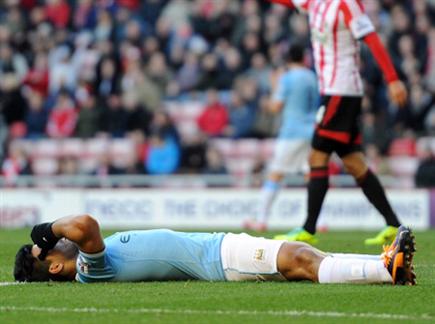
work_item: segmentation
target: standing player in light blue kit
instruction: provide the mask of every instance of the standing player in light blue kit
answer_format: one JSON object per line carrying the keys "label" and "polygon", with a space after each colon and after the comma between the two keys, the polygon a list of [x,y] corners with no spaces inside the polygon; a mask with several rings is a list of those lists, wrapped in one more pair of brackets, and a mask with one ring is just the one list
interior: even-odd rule
{"label": "standing player in light blue kit", "polygon": [[323,283],[369,283],[416,284],[412,261],[415,249],[413,234],[409,228],[401,227],[395,242],[381,255],[340,254],[326,254],[303,242],[289,242],[252,237],[246,234],[204,233],[184,233],[167,230],[132,231],[117,233],[103,240],[97,221],[88,214],[61,218],[52,223],[44,223],[34,226],[30,235],[35,245],[28,244],[20,248],[16,256],[14,274],[16,281],[78,281],[82,283],[155,281],[196,279],[208,281],[287,280],[307,280]]}
{"label": "standing player in light blue kit", "polygon": [[314,130],[316,112],[319,106],[318,83],[315,73],[304,66],[305,51],[303,46],[294,43],[290,48],[286,57],[287,65],[287,70],[280,78],[277,86],[272,95],[270,110],[275,113],[282,113],[282,121],[275,148],[274,156],[270,163],[267,178],[263,185],[261,193],[260,211],[255,220],[247,219],[244,224],[244,228],[261,232],[267,231],[267,221],[270,215],[273,204],[279,192],[282,180],[286,174],[305,173],[309,171],[308,158],[311,147],[311,140]]}

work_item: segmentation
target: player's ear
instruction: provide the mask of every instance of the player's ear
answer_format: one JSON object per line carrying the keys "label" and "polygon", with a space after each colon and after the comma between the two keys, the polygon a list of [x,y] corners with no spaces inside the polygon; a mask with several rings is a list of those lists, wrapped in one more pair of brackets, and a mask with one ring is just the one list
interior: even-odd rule
{"label": "player's ear", "polygon": [[60,262],[52,262],[49,267],[49,272],[54,275],[58,274],[63,270],[64,266],[64,264]]}

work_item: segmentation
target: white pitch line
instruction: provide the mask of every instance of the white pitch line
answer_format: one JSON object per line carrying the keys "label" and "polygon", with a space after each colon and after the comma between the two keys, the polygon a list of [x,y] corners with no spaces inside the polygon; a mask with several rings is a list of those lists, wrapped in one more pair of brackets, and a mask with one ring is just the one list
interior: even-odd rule
{"label": "white pitch line", "polygon": [[26,283],[23,282],[0,282],[0,286],[6,286],[21,285]]}
{"label": "white pitch line", "polygon": [[407,321],[414,320],[435,320],[435,317],[426,314],[418,315],[410,315],[382,313],[355,313],[319,311],[294,310],[272,311],[240,310],[206,310],[184,309],[132,308],[134,309],[100,308],[76,308],[54,307],[28,307],[6,306],[0,306],[0,312],[33,312],[56,313],[109,313],[107,314],[115,313],[124,314],[122,313],[135,314],[164,314],[187,315],[216,315],[220,316],[225,315],[235,316],[233,315],[254,316],[262,315],[271,316],[299,317],[306,316],[311,317],[348,318],[386,319],[392,320],[402,320]]}

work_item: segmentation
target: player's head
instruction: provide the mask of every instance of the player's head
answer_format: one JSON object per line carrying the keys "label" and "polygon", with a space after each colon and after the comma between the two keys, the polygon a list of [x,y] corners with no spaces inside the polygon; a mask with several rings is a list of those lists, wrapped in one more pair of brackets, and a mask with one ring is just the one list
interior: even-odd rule
{"label": "player's head", "polygon": [[305,48],[302,44],[298,43],[292,43],[289,47],[289,48],[286,55],[286,59],[287,63],[294,63],[301,64],[304,62],[305,52]]}
{"label": "player's head", "polygon": [[70,241],[63,239],[56,244],[54,249],[50,250],[44,260],[40,260],[37,256],[41,253],[41,249],[38,246],[29,244],[22,246],[18,251],[15,259],[14,276],[16,281],[27,282],[56,281],[69,281],[74,279],[75,271],[75,263],[78,253],[78,249],[76,245]]}

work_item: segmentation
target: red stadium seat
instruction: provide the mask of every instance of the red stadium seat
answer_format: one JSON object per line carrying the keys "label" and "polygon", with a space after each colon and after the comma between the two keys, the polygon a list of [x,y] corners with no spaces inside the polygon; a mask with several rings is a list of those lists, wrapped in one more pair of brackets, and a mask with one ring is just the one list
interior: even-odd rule
{"label": "red stadium seat", "polygon": [[389,155],[392,156],[416,156],[416,143],[415,139],[411,138],[403,138],[399,139],[395,139],[391,144],[389,150]]}

